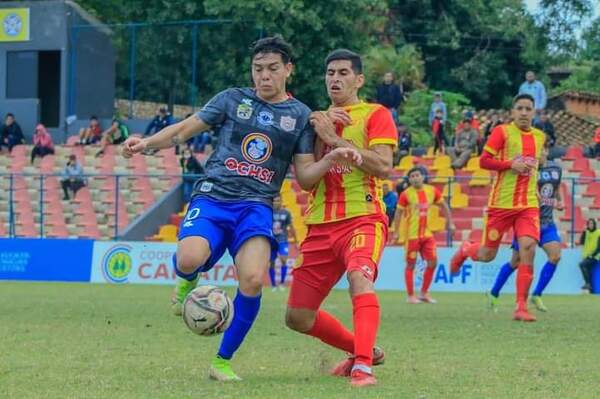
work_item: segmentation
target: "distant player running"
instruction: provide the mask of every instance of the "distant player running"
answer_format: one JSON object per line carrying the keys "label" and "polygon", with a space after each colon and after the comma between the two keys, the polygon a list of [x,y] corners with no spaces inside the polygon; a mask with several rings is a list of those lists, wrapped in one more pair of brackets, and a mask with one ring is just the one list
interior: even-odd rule
{"label": "distant player running", "polygon": [[296,232],[292,223],[292,217],[289,211],[282,206],[281,196],[277,195],[273,201],[273,233],[278,245],[277,256],[280,262],[280,280],[278,285],[276,277],[275,259],[272,261],[269,270],[269,274],[273,290],[279,289],[283,291],[287,273],[287,264],[289,253],[289,247],[288,236],[290,233],[297,244],[297,239]]}
{"label": "distant player running", "polygon": [[196,182],[189,208],[180,228],[178,245],[174,263],[177,280],[173,298],[173,313],[180,315],[184,298],[197,284],[199,272],[209,271],[227,250],[233,257],[239,281],[239,288],[233,303],[235,308],[233,321],[224,334],[217,355],[212,362],[209,372],[210,377],[222,381],[240,380],[230,366],[230,360],[240,346],[258,314],[261,297],[262,282],[277,248],[272,232],[272,200],[279,192],[293,158],[298,183],[305,189],[312,188],[337,160],[360,159],[358,152],[351,149],[337,149],[315,164],[313,147],[314,133],[309,123],[310,110],[302,103],[286,94],[286,81],[292,72],[291,47],[280,36],[258,40],[252,50],[251,71],[255,89],[237,88],[224,90],[207,103],[200,112],[148,138],[133,137],[124,142],[123,155],[128,157],[148,149],[162,149],[183,143],[195,135],[212,128],[218,131],[219,143],[205,165],[205,175]]}
{"label": "distant player running", "polygon": [[[553,161],[546,160],[548,148],[550,141],[546,140],[545,155],[542,158],[543,164],[538,173],[538,191],[540,198],[540,238],[539,245],[546,253],[548,260],[542,268],[537,285],[531,297],[531,301],[539,311],[547,312],[541,297],[544,290],[552,278],[561,257],[561,242],[559,233],[553,217],[554,208],[560,210],[564,209],[560,193],[560,187],[562,175],[562,170],[559,164]],[[499,272],[494,285],[489,294],[489,306],[492,310],[497,311],[497,300],[502,288],[519,263],[519,246],[516,239],[512,242],[513,253],[511,261],[503,265]]]}
{"label": "distant player running", "polygon": [[513,99],[512,114],[514,122],[497,126],[490,135],[480,159],[480,166],[485,169],[498,171],[489,198],[482,243],[464,242],[451,260],[451,273],[457,273],[464,262],[469,256],[473,261],[488,262],[494,259],[504,234],[513,229],[519,245],[519,262],[517,280],[516,309],[512,318],[522,321],[536,321],[535,317],[528,312],[527,305],[528,292],[533,278],[533,263],[536,245],[540,237],[539,203],[537,195],[538,166],[542,153],[545,137],[543,132],[532,127],[534,112],[534,98],[527,94],[520,94]]}
{"label": "distant player running", "polygon": [[[358,91],[364,84],[361,56],[348,50],[334,50],[326,59],[326,87],[333,106],[329,111],[312,113],[311,120],[319,137],[318,156],[324,156],[335,149],[344,148],[357,149],[362,156],[362,165],[352,164],[333,167],[312,192],[306,219],[309,228],[307,237],[302,244],[299,265],[294,269],[287,311],[287,325],[292,329],[315,337],[327,344],[352,354],[331,371],[334,375],[350,377],[352,386],[365,386],[377,383],[370,367],[383,361],[383,352],[374,348],[380,317],[380,308],[374,288],[378,265],[387,237],[388,222],[382,197],[382,178],[387,178],[392,168],[394,148],[397,144],[397,131],[390,111],[381,105],[364,103],[358,99]],[[354,335],[340,321],[320,307],[332,288],[347,271],[353,310]]]}
{"label": "distant player running", "polygon": [[[408,173],[410,187],[401,193],[398,202],[398,211],[395,218],[395,227],[393,235],[393,243],[398,241],[402,217],[406,217],[406,238],[404,243],[406,264],[405,269],[405,281],[409,304],[429,303],[433,304],[437,301],[431,297],[428,291],[430,287],[437,264],[436,242],[428,226],[428,210],[433,205],[439,206],[444,212],[447,222],[448,229],[453,230],[453,224],[451,218],[451,212],[440,191],[435,187],[424,183],[424,175],[421,167],[414,167]],[[418,253],[427,264],[424,273],[420,296],[417,298],[414,293],[414,271]]]}

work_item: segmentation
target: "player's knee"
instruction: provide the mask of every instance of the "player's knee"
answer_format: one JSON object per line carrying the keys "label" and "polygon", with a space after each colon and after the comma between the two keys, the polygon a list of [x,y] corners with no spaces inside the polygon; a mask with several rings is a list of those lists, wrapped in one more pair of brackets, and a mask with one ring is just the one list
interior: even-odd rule
{"label": "player's knee", "polygon": [[192,273],[207,262],[207,257],[200,254],[182,251],[177,254],[177,267],[181,272],[186,273]]}
{"label": "player's knee", "polygon": [[311,315],[298,309],[288,308],[286,315],[286,326],[291,329],[298,332],[305,333],[311,330],[315,320]]}
{"label": "player's knee", "polygon": [[548,258],[549,262],[555,265],[556,265],[560,262],[561,258],[561,254],[559,253],[553,253],[548,256]]}
{"label": "player's knee", "polygon": [[239,280],[240,287],[244,290],[249,290],[253,292],[259,292],[262,287],[263,283],[263,278],[264,268],[259,272],[255,272],[240,276],[240,282]]}
{"label": "player's knee", "polygon": [[349,272],[347,276],[349,283],[349,289],[352,296],[360,294],[367,292],[370,292],[374,290],[373,282],[366,277],[362,272],[356,270]]}

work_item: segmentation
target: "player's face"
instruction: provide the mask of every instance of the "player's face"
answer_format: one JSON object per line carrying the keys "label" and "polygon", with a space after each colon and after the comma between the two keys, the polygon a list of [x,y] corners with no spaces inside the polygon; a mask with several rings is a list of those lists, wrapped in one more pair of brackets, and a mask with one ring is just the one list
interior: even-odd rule
{"label": "player's face", "polygon": [[412,186],[416,188],[421,188],[423,184],[424,179],[423,175],[419,172],[414,172],[409,175],[409,181],[411,185]]}
{"label": "player's face", "polygon": [[281,197],[275,197],[273,201],[273,208],[276,209],[280,209],[282,205]]}
{"label": "player's face", "polygon": [[328,94],[334,105],[349,105],[353,103],[357,100],[358,90],[364,85],[364,75],[360,74],[356,74],[352,68],[352,63],[348,60],[334,60],[327,65],[326,76],[326,83]]}
{"label": "player's face", "polygon": [[534,104],[528,99],[519,99],[514,105],[512,109],[512,117],[518,127],[522,130],[529,130],[531,126],[535,110],[534,109]]}
{"label": "player's face", "polygon": [[14,123],[14,118],[11,116],[7,116],[5,120],[5,124],[8,126],[12,125],[13,121]]}
{"label": "player's face", "polygon": [[282,58],[281,54],[273,53],[260,53],[255,55],[252,61],[252,78],[259,97],[265,100],[274,100],[285,95],[286,91],[286,79],[290,76],[292,69],[292,63],[284,64]]}

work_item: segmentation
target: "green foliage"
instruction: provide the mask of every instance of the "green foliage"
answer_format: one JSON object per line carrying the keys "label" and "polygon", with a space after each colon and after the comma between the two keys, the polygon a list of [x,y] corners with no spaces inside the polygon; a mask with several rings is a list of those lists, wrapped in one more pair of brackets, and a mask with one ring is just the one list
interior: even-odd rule
{"label": "green foliage", "polygon": [[[428,119],[430,108],[433,101],[433,91],[423,90],[416,90],[411,93],[407,102],[403,105],[399,119],[403,123],[407,126],[412,135],[414,146],[427,146],[432,145],[432,134]],[[470,109],[470,103],[469,99],[460,93],[446,92],[442,92],[442,100],[446,104],[448,112],[448,119],[450,131],[459,123],[462,117],[462,112],[466,109]],[[450,138],[450,133],[446,135]]]}
{"label": "green foliage", "polygon": [[600,75],[600,61],[584,61],[572,68],[572,75],[567,79],[561,82],[559,86],[553,89],[552,93],[557,94],[566,91],[575,91],[596,92],[600,93],[600,81],[598,78]]}

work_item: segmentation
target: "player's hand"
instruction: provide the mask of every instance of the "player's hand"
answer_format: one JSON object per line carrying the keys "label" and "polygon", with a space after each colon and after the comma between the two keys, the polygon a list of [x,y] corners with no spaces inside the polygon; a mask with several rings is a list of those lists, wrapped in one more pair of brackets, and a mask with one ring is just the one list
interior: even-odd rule
{"label": "player's hand", "polygon": [[520,175],[523,174],[527,174],[532,168],[532,167],[520,159],[516,159],[512,161],[511,168],[515,173]]}
{"label": "player's hand", "polygon": [[393,245],[397,243],[399,238],[398,232],[394,231],[390,233],[388,239],[388,244]]}
{"label": "player's hand", "polygon": [[140,153],[146,149],[147,143],[145,139],[138,137],[132,136],[127,139],[123,144],[121,150],[124,158],[131,158],[135,154]]}
{"label": "player's hand", "polygon": [[352,121],[350,116],[349,113],[342,108],[332,108],[327,111],[326,112],[327,117],[335,124],[335,123],[339,123],[343,125],[343,126],[347,126],[351,124]]}
{"label": "player's hand", "polygon": [[339,165],[343,165],[360,166],[362,163],[362,156],[358,150],[351,148],[340,147],[332,150],[324,156],[324,159]]}
{"label": "player's hand", "polygon": [[333,122],[328,117],[325,112],[319,111],[311,113],[309,120],[311,124],[314,128],[317,134],[322,141],[329,146],[333,146],[338,137],[336,133],[335,126]]}

